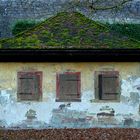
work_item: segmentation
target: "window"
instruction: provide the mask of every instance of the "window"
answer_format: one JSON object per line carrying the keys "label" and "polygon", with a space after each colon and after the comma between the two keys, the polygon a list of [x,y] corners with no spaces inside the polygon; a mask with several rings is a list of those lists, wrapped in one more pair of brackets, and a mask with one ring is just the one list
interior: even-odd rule
{"label": "window", "polygon": [[95,92],[96,95],[94,96],[100,100],[118,100],[119,98],[119,72],[115,71],[103,71],[101,72],[96,72],[96,79],[98,79],[94,82],[96,83],[95,87],[96,87],[95,91],[96,93]]}
{"label": "window", "polygon": [[18,89],[17,96],[18,100],[33,100],[37,101],[40,100],[40,99],[42,95],[42,72],[18,72]]}
{"label": "window", "polygon": [[80,73],[78,72],[76,73],[70,73],[58,74],[57,77],[57,97],[56,101],[80,101],[81,94],[80,91]]}

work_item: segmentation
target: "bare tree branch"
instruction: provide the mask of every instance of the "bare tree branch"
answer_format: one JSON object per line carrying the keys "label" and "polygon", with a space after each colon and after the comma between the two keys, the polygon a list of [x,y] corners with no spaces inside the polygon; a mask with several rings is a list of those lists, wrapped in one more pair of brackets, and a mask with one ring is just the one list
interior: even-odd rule
{"label": "bare tree branch", "polygon": [[92,0],[92,2],[90,6],[89,7],[95,11],[99,10],[103,10],[101,11],[105,10],[109,10],[121,7],[127,3],[132,1],[134,0],[123,0],[114,5],[110,6],[95,6],[96,4],[99,0],[94,0],[96,1]]}

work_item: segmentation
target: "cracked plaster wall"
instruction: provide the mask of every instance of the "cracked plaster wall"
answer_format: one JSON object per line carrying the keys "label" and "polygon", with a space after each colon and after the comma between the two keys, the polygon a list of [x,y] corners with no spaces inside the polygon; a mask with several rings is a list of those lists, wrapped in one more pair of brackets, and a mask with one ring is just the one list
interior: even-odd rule
{"label": "cracked plaster wall", "polygon": [[[39,128],[37,129],[46,128],[63,128],[65,127],[72,128],[107,127],[140,127],[139,103],[140,91],[140,63],[103,63],[98,63],[0,63],[0,126],[3,128]],[[115,70],[119,71],[120,75],[121,87],[121,91],[120,102],[111,102],[113,101],[104,102],[93,100],[95,99],[94,86],[94,72],[101,70]],[[17,71],[43,71],[43,92],[42,101],[38,102],[34,101],[25,101],[17,102]],[[56,94],[56,73],[61,73],[69,71],[81,72],[81,102],[70,102],[69,106],[67,105],[69,102],[55,102]],[[35,113],[33,119],[27,119],[26,112],[32,109]],[[109,112],[113,110],[114,114],[109,116],[105,115],[99,115],[100,113],[105,112]]]}

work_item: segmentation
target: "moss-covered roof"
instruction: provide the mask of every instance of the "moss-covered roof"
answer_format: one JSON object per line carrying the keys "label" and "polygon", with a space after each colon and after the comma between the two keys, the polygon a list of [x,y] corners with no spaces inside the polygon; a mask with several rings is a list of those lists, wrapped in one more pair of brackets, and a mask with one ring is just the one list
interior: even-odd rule
{"label": "moss-covered roof", "polygon": [[0,41],[0,48],[31,48],[40,49],[44,48],[48,49],[53,48],[66,48],[97,48],[140,48],[140,42],[135,40],[119,34],[112,31],[108,28],[102,24],[98,22],[96,22],[90,19],[79,13],[75,12],[72,13],[62,12],[53,17],[50,18],[34,27],[34,28],[19,34],[15,37],[9,39],[5,39]]}

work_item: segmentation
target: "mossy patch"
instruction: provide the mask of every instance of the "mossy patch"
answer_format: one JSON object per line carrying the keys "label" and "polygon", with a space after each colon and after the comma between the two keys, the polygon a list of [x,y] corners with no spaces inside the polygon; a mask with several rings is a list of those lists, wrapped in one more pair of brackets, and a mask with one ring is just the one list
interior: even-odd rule
{"label": "mossy patch", "polygon": [[28,49],[26,48],[39,49],[44,48],[48,49],[55,48],[63,49],[64,48],[87,48],[85,49],[91,48],[95,49],[96,48],[140,48],[140,42],[122,35],[111,30],[106,26],[100,23],[93,21],[81,14],[76,12],[69,13],[67,12],[62,12],[53,17],[50,18],[43,22],[39,24],[33,28],[19,34],[15,37],[14,38],[1,40],[0,43],[1,48],[23,48]]}

